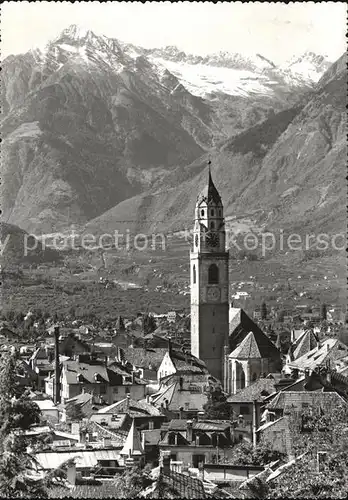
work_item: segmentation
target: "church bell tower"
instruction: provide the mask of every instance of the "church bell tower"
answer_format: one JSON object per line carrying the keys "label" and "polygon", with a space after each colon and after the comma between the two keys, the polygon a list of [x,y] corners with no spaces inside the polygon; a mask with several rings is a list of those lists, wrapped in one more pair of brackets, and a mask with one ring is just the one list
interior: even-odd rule
{"label": "church bell tower", "polygon": [[226,241],[224,216],[221,198],[212,180],[209,161],[209,168],[208,183],[198,196],[195,209],[195,217],[192,246],[190,254],[191,304],[191,353],[205,362],[208,369],[213,376],[223,382],[224,358],[224,346],[228,344],[229,321],[229,302],[228,298],[229,282],[228,266],[229,262],[229,254],[225,247]]}

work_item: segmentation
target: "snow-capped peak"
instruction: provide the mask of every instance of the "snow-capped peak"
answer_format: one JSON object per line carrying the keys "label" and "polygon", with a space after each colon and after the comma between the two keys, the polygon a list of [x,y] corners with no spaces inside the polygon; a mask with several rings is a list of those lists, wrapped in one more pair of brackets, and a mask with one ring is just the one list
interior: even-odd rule
{"label": "snow-capped peak", "polygon": [[77,40],[75,41],[81,40],[95,36],[93,32],[92,31],[81,26],[78,26],[74,24],[72,24],[67,28],[63,30],[57,39],[61,38],[62,37],[69,37],[70,39]]}

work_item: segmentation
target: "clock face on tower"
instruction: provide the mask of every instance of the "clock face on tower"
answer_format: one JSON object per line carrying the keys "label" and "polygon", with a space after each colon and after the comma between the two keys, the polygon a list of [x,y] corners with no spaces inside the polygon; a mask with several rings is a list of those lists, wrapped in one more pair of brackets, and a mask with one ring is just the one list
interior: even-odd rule
{"label": "clock face on tower", "polygon": [[220,298],[220,289],[218,288],[209,288],[207,291],[207,297],[208,301],[214,301],[214,302],[219,300]]}
{"label": "clock face on tower", "polygon": [[208,246],[215,248],[219,246],[219,235],[216,233],[210,233],[207,235],[207,239],[206,239]]}

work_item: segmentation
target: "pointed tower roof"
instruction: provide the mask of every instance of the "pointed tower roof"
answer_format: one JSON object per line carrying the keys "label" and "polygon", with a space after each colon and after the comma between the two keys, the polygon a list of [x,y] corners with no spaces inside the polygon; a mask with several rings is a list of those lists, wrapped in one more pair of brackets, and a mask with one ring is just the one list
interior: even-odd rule
{"label": "pointed tower roof", "polygon": [[[257,358],[280,359],[280,352],[269,339],[265,335],[264,337],[256,335],[253,331],[250,331],[244,338],[238,346],[230,353],[229,358],[238,358],[242,359]],[[267,342],[264,342],[266,338]]]}
{"label": "pointed tower roof", "polygon": [[212,179],[210,165],[211,165],[211,161],[209,159],[208,165],[209,167],[208,182],[207,184],[200,193],[197,198],[197,204],[200,204],[203,200],[207,203],[211,202],[212,201],[217,204],[221,204],[221,198],[216,187],[215,186]]}
{"label": "pointed tower roof", "polygon": [[243,340],[240,345],[235,348],[230,355],[230,357],[235,358],[261,358],[262,356],[257,342],[254,334],[251,330]]}
{"label": "pointed tower roof", "polygon": [[293,349],[293,353],[294,359],[296,359],[302,356],[313,349],[317,346],[318,338],[314,333],[313,331],[309,329],[304,332],[296,341]]}
{"label": "pointed tower roof", "polygon": [[144,455],[145,452],[141,443],[140,435],[135,426],[134,418],[124,445],[120,453],[122,455],[127,455],[128,457],[130,451],[131,456],[138,455]]}
{"label": "pointed tower roof", "polygon": [[230,315],[230,329],[229,342],[231,353],[235,353],[241,346],[246,338],[252,333],[255,342],[256,342],[261,358],[270,359],[280,361],[281,357],[280,353],[274,344],[252,320],[245,312],[243,309],[240,309],[240,314],[233,315],[232,320]]}

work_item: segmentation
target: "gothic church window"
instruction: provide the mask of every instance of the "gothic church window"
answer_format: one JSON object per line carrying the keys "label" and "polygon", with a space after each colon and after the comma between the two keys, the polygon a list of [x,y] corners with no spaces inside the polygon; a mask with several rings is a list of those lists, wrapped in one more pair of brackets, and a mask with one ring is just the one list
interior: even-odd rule
{"label": "gothic church window", "polygon": [[201,216],[204,217],[204,210],[201,210]]}
{"label": "gothic church window", "polygon": [[216,264],[212,264],[209,266],[208,273],[208,283],[211,284],[218,284],[219,282],[219,270]]}
{"label": "gothic church window", "polygon": [[193,282],[195,285],[196,281],[196,267],[194,264],[193,269]]}
{"label": "gothic church window", "polygon": [[241,371],[241,384],[240,388],[243,389],[245,388],[245,374],[243,368]]}
{"label": "gothic church window", "polygon": [[215,228],[215,226],[214,222],[211,222],[210,224],[210,228],[213,229]]}

